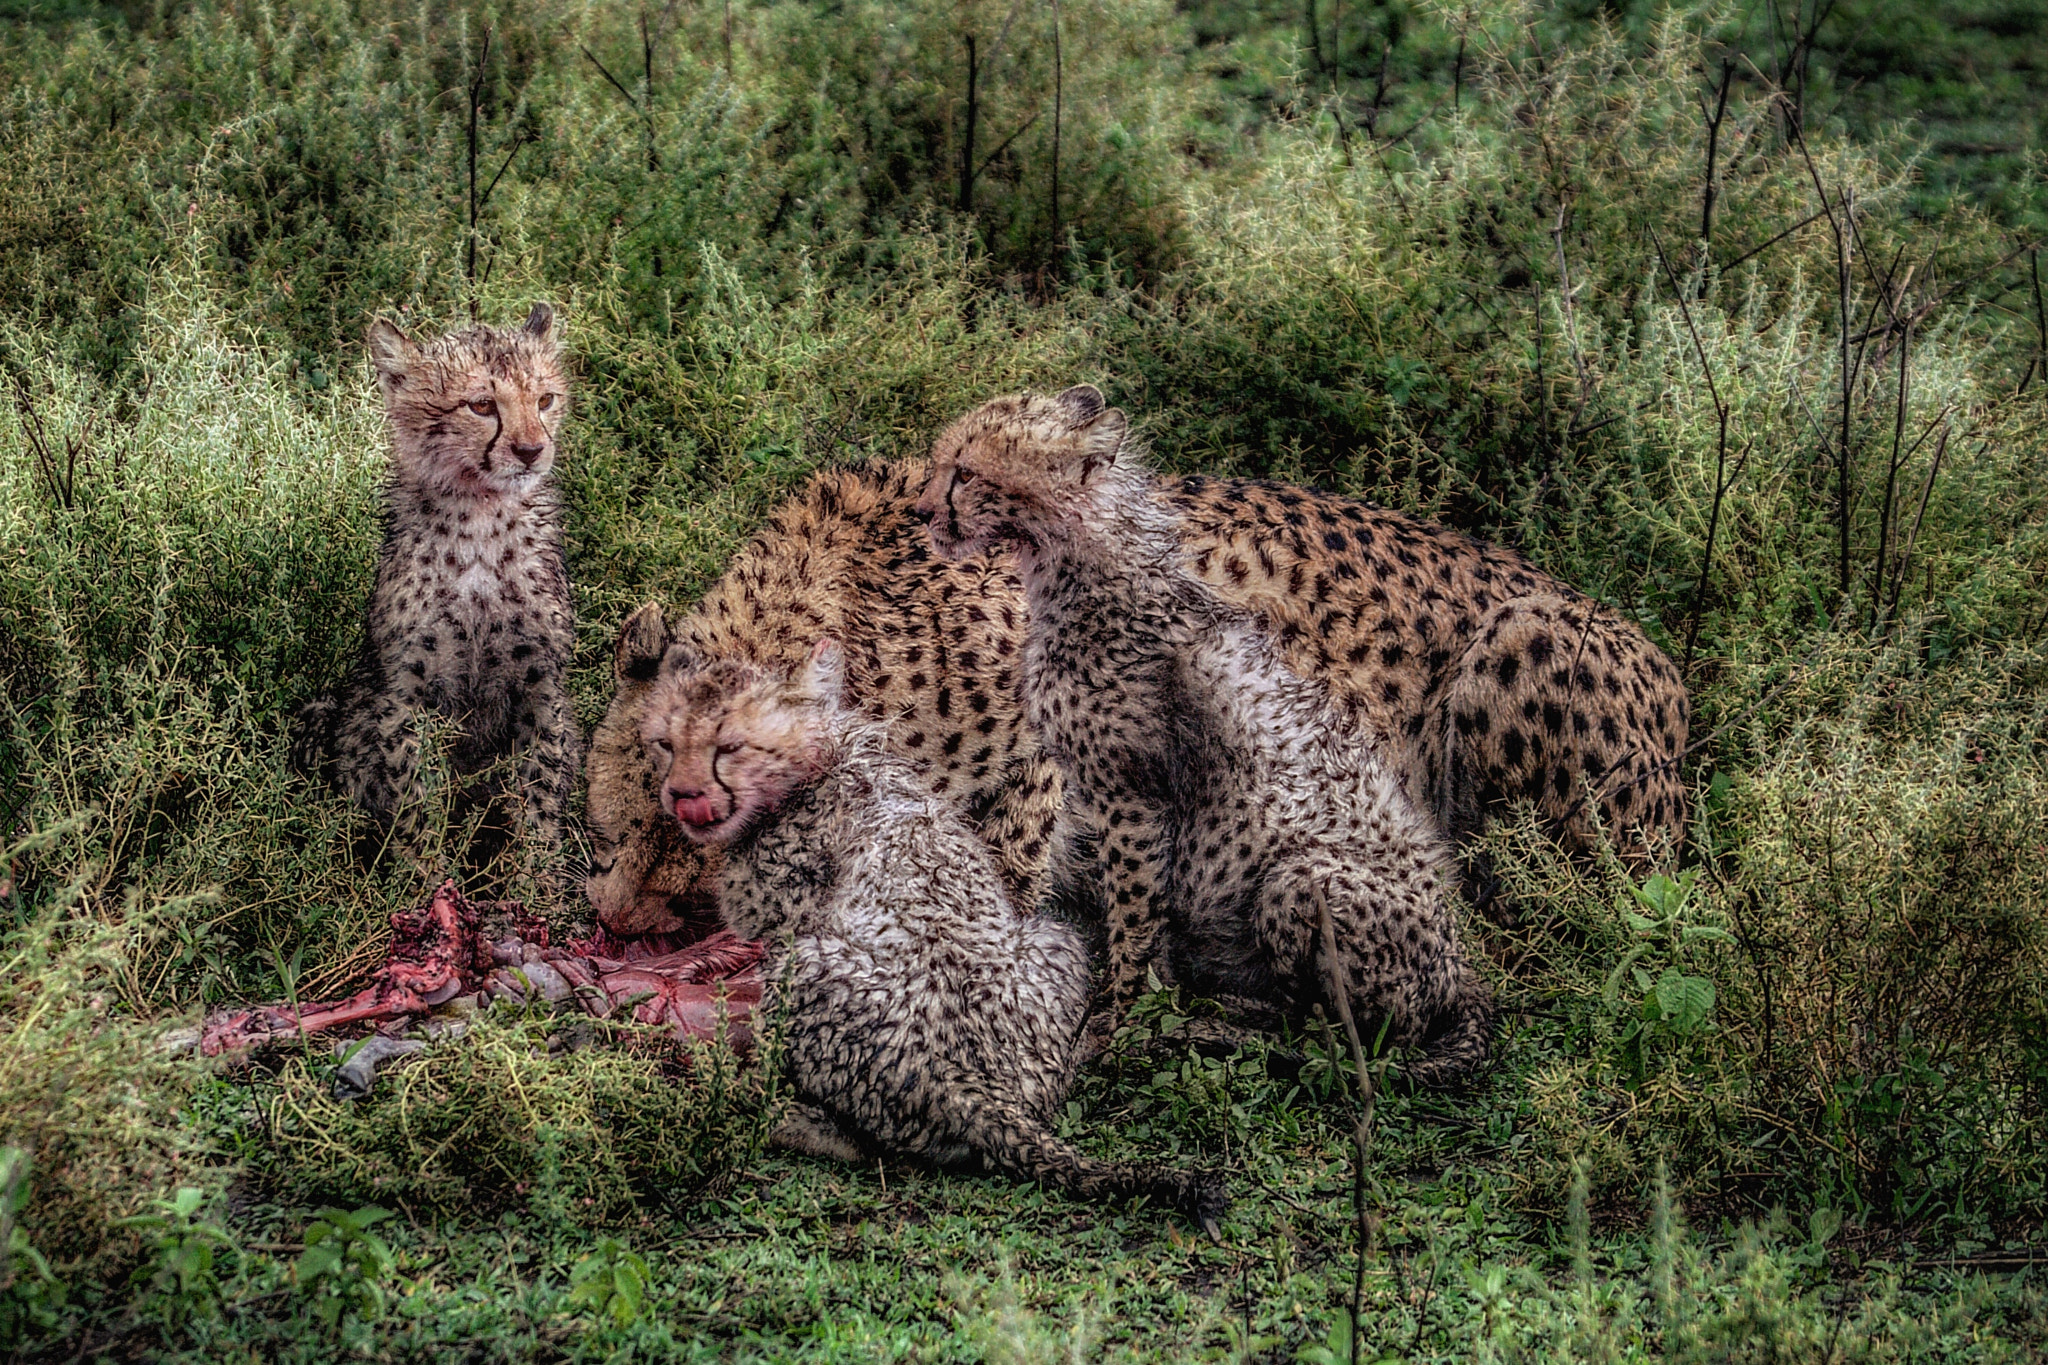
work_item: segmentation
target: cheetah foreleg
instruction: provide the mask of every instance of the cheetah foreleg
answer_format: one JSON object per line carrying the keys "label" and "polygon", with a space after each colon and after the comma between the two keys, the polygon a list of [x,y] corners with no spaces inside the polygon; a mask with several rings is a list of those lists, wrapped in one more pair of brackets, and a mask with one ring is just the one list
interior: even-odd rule
{"label": "cheetah foreleg", "polygon": [[1114,1026],[1145,987],[1147,971],[1155,965],[1163,931],[1168,923],[1166,884],[1172,842],[1164,814],[1140,799],[1108,802],[1098,823],[1101,835],[1097,863],[1102,879],[1108,938],[1109,975],[1100,994],[1098,1017],[1090,1021],[1091,1038]]}
{"label": "cheetah foreleg", "polygon": [[424,793],[420,779],[421,745],[416,713],[411,705],[388,696],[365,703],[353,695],[342,703],[342,720],[335,730],[335,768],[345,792],[384,829],[388,838],[406,848],[416,843],[424,817]]}
{"label": "cheetah foreleg", "polygon": [[577,766],[577,734],[565,692],[558,685],[539,689],[529,696],[517,739],[518,753],[517,775],[520,790],[523,825],[550,867],[556,863],[562,843],[564,824]]}
{"label": "cheetah foreleg", "polygon": [[855,1163],[865,1162],[865,1154],[860,1146],[827,1110],[812,1104],[797,1101],[791,1105],[783,1121],[770,1136],[772,1145],[821,1159]]}

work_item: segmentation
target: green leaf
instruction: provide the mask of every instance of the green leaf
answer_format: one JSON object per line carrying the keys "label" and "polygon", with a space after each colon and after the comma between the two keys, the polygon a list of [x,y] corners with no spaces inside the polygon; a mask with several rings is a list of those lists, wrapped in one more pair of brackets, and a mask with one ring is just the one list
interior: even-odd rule
{"label": "green leaf", "polygon": [[1715,994],[1712,982],[1706,978],[1686,975],[1674,967],[1667,969],[1657,983],[1655,997],[1661,1008],[1667,1028],[1673,1033],[1682,1035],[1693,1032],[1701,1026],[1714,1008]]}

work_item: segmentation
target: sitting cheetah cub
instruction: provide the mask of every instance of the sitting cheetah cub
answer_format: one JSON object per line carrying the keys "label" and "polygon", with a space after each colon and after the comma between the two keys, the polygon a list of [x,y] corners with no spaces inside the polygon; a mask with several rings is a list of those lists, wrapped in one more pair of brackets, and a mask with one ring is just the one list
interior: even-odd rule
{"label": "sitting cheetah cub", "polygon": [[1091,1161],[1054,1136],[1048,1125],[1070,1086],[1089,988],[1086,950],[1073,928],[1020,911],[1008,901],[995,857],[953,806],[934,794],[909,761],[886,751],[880,728],[844,706],[842,648],[825,638],[793,679],[734,659],[705,663],[677,647],[648,704],[641,732],[661,785],[661,800],[693,844],[723,847],[722,914],[734,933],[771,942],[763,974],[788,1005],[787,1061],[801,1102],[776,1138],[795,1149],[849,1161],[874,1150],[945,1163],[977,1154],[994,1165],[1088,1199],[1146,1196],[1173,1206],[1211,1232],[1228,1205],[1220,1175]]}
{"label": "sitting cheetah cub", "polygon": [[1326,904],[1350,1000],[1386,1023],[1389,1042],[1426,1048],[1407,1076],[1423,1086],[1450,1082],[1485,1060],[1492,1022],[1490,991],[1463,956],[1445,888],[1447,853],[1437,828],[1411,801],[1370,742],[1342,723],[1325,686],[1289,673],[1268,637],[1191,572],[1179,520],[1127,438],[1126,418],[1089,385],[1050,398],[1029,394],[995,400],[958,421],[936,442],[934,474],[919,503],[939,552],[957,557],[1003,542],[1016,545],[1030,618],[1022,684],[1026,713],[1066,777],[1069,808],[1094,835],[1109,933],[1108,1017],[1094,1021],[1097,1038],[1137,993],[1151,965],[1197,988],[1297,1013],[1328,996],[1320,917]]}
{"label": "sitting cheetah cub", "polygon": [[548,305],[536,304],[522,328],[473,327],[421,347],[386,320],[373,321],[367,336],[394,440],[387,524],[358,661],[338,696],[315,700],[300,709],[292,754],[302,771],[323,771],[385,826],[409,837],[419,821],[419,717],[438,712],[459,729],[450,760],[467,777],[512,754],[525,824],[552,865],[578,764],[579,739],[562,680],[573,649],[572,603],[564,565],[558,500],[550,477],[567,390]]}

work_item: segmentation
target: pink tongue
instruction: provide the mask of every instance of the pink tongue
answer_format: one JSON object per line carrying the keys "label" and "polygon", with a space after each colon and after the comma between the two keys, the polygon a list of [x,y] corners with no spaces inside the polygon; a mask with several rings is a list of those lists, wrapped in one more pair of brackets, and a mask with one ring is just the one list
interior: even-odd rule
{"label": "pink tongue", "polygon": [[675,801],[675,814],[680,821],[691,826],[702,827],[716,823],[717,818],[708,795],[691,798],[679,797]]}

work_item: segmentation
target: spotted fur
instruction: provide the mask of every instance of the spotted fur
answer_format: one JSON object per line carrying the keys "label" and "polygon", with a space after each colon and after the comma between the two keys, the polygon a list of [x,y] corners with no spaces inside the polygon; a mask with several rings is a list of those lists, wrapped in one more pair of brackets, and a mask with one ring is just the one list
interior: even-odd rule
{"label": "spotted fur", "polygon": [[641,731],[665,804],[690,842],[723,848],[722,909],[735,933],[769,941],[770,1008],[787,1004],[786,1059],[801,1103],[779,1140],[815,1154],[850,1159],[876,1152],[951,1164],[971,1156],[1085,1199],[1152,1197],[1213,1228],[1227,1205],[1220,1176],[1090,1160],[1054,1136],[1049,1126],[1072,1081],[1076,1035],[1088,1001],[1088,954],[1073,928],[1014,906],[988,846],[910,762],[884,748],[875,725],[842,706],[843,651],[825,638],[793,678],[729,658],[706,662],[680,647],[648,701]]}
{"label": "spotted fur", "polygon": [[323,771],[387,828],[409,838],[420,816],[419,720],[432,713],[453,723],[452,767],[466,777],[510,757],[523,824],[552,863],[577,768],[579,741],[562,681],[573,649],[573,616],[552,473],[568,391],[548,306],[539,304],[521,328],[474,327],[420,346],[387,321],[373,322],[367,339],[386,405],[393,443],[386,532],[366,616],[365,640],[354,668],[338,695],[309,703],[299,711],[293,754],[302,769]]}
{"label": "spotted fur", "polygon": [[[1014,545],[1031,618],[1023,674],[1025,712],[1063,773],[1067,805],[1096,842],[1095,870],[1108,914],[1110,1023],[1155,970],[1213,994],[1252,998],[1296,1015],[1327,999],[1334,975],[1357,1006],[1386,1022],[1391,1043],[1431,1046],[1409,1074],[1424,1085],[1448,1082],[1484,1061],[1491,1024],[1490,992],[1463,956],[1445,882],[1446,848],[1434,825],[1366,737],[1341,719],[1325,685],[1288,671],[1256,618],[1230,605],[1190,572],[1180,520],[1128,440],[1125,416],[1085,385],[1051,398],[1027,394],[993,401],[955,423],[937,441],[932,479],[919,503],[940,553],[956,557]],[[1333,962],[1322,938],[1324,913],[1332,923]]]}

